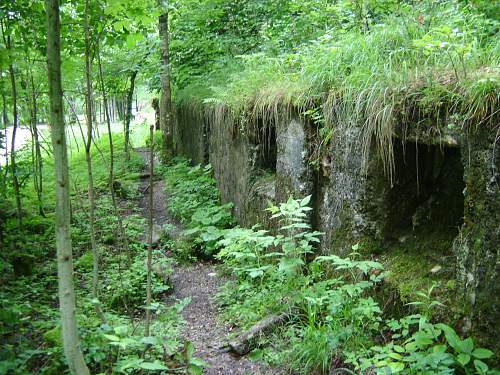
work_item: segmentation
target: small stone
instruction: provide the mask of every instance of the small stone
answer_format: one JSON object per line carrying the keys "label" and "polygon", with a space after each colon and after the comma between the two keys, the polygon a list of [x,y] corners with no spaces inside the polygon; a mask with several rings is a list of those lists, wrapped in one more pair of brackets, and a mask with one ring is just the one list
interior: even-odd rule
{"label": "small stone", "polygon": [[442,268],[440,265],[436,265],[429,271],[433,274],[435,274],[439,272]]}
{"label": "small stone", "polygon": [[214,277],[217,276],[217,273],[213,272],[212,273],[208,273],[209,278],[210,277]]}
{"label": "small stone", "polygon": [[152,240],[153,246],[157,246],[160,241],[164,235],[165,233],[164,228],[160,227],[162,226],[155,224],[153,226],[153,242]]}

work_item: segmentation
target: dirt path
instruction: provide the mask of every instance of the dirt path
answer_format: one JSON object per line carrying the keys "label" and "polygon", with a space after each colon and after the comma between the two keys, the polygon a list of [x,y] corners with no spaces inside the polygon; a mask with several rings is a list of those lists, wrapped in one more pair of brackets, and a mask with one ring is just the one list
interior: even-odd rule
{"label": "dirt path", "polygon": [[[228,374],[232,375],[241,374],[255,375],[264,374],[277,374],[278,372],[261,364],[255,363],[244,357],[238,357],[220,350],[227,343],[228,327],[217,322],[217,307],[214,302],[213,298],[218,288],[225,280],[218,275],[213,264],[204,262],[200,262],[189,266],[174,265],[174,273],[172,279],[173,293],[168,297],[171,301],[191,297],[191,303],[184,308],[182,315],[186,323],[183,334],[185,339],[191,341],[196,349],[195,355],[210,365],[202,373],[210,375]],[[153,188],[154,197],[153,204],[154,223],[161,226],[168,223],[173,225],[180,229],[175,220],[169,216],[166,209],[167,199],[164,189],[164,181],[154,181]],[[145,192],[140,202],[144,214],[147,214],[148,200],[148,191],[149,179],[144,179],[141,184],[141,191]],[[137,149],[137,151],[148,164],[149,156],[147,149]]]}

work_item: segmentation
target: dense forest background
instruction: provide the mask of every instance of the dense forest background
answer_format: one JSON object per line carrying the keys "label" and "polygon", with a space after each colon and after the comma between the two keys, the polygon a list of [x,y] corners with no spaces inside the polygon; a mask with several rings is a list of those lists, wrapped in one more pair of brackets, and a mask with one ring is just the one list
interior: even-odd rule
{"label": "dense forest background", "polygon": [[[183,335],[182,311],[189,303],[189,298],[166,302],[176,265],[211,260],[231,282],[216,291],[221,321],[245,330],[272,313],[279,325],[252,343],[251,357],[291,373],[328,373],[336,368],[347,373],[493,373],[499,345],[483,334],[473,338],[458,314],[441,323],[444,313],[433,314],[442,304],[430,287],[391,316],[372,297],[384,275],[380,262],[359,258],[357,243],[348,259],[332,255],[314,257],[314,249],[322,234],[312,230],[306,219],[311,203],[308,197],[291,197],[286,203],[272,205],[266,212],[279,222],[279,234],[236,226],[230,206],[221,203],[210,165],[194,167],[175,156],[176,108],[212,108],[211,117],[228,113],[241,124],[235,131],[245,133],[252,118],[269,118],[293,109],[313,123],[319,140],[310,163],[318,170],[335,131],[361,122],[383,150],[391,141],[390,134],[396,121],[423,116],[434,119],[429,128],[438,134],[440,128],[468,130],[489,129],[498,141],[500,2],[487,0],[174,0],[167,1],[97,0],[38,1],[34,0],[0,2],[0,374],[121,373],[198,373],[211,368],[196,355],[198,349]],[[73,338],[65,334],[63,305],[58,298],[66,285],[75,304]],[[62,109],[54,105],[54,77],[48,74],[58,55],[61,60]],[[172,222],[156,224],[153,200],[165,200]],[[66,225],[66,237],[67,284],[62,283],[60,230]],[[381,150],[384,171],[390,181],[394,167],[394,155]],[[159,180],[168,195],[152,197]],[[60,38],[60,52],[54,50],[49,37]],[[181,225],[182,236],[169,235],[176,224]],[[60,113],[65,127],[55,125]],[[260,373],[276,371],[266,366]],[[60,31],[53,27],[60,18]]]}

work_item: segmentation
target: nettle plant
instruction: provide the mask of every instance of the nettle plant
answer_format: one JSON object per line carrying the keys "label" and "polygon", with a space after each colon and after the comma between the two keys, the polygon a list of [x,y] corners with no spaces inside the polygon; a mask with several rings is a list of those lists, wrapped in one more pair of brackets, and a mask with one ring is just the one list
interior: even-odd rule
{"label": "nettle plant", "polygon": [[273,219],[278,219],[282,225],[279,230],[279,234],[275,236],[270,235],[267,230],[259,230],[257,225],[250,229],[237,227],[225,231],[224,238],[218,243],[222,248],[216,257],[223,260],[241,278],[259,279],[261,283],[267,277],[291,280],[296,276],[301,274],[308,254],[312,253],[313,243],[319,242],[320,232],[310,232],[310,225],[306,223],[307,213],[311,208],[307,206],[310,200],[310,195],[300,201],[290,198],[286,203],[282,203],[278,206],[271,205],[267,210],[271,212]]}
{"label": "nettle plant", "polygon": [[447,57],[453,69],[455,77],[459,82],[460,74],[462,74],[463,78],[467,78],[467,59],[471,57],[474,50],[474,42],[472,35],[468,35],[458,28],[452,28],[448,26],[442,26],[433,29],[422,37],[418,39],[413,40],[414,47],[421,50],[426,57],[435,56],[442,53]]}

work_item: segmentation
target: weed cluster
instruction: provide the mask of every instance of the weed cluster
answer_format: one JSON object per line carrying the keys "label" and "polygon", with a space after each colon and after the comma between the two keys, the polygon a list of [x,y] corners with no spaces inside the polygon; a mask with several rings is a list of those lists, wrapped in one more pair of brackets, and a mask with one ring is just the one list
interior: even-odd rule
{"label": "weed cluster", "polygon": [[[231,212],[231,204],[221,205],[217,188],[211,174],[211,165],[190,167],[188,161],[180,159],[175,159],[172,164],[166,167],[163,172],[166,182],[169,199],[169,210],[173,216],[180,220],[185,226],[184,236],[185,240],[193,242],[195,248],[206,256],[213,256],[218,249],[218,241],[222,238],[224,228],[230,227],[233,223]],[[178,244],[176,248],[182,248],[183,244]]]}
{"label": "weed cluster", "polygon": [[[144,337],[143,321],[146,293],[146,249],[143,243],[145,221],[137,211],[138,175],[142,168],[141,158],[133,154],[130,162],[124,162],[121,154],[123,137],[118,136],[113,139],[118,146],[115,182],[120,188],[117,195],[126,199],[120,201],[119,209],[129,246],[129,253],[124,252],[118,229],[117,218],[109,195],[107,170],[109,151],[105,137],[96,140],[99,151],[94,147],[94,176],[96,180],[96,231],[99,259],[99,299],[91,298],[93,260],[90,248],[88,206],[85,188],[85,160],[82,153],[74,152],[70,158],[71,169],[83,178],[72,182],[72,231],[76,292],[79,305],[76,313],[80,332],[82,350],[91,373],[139,373],[143,371],[165,371],[169,368],[199,373],[202,365],[193,355],[193,345],[183,343],[180,333],[183,323],[180,313],[189,300],[178,301],[174,306],[160,303],[162,297],[169,288],[168,277],[172,270],[170,261],[159,248],[153,256],[153,268],[162,272],[152,274],[153,318],[151,325],[152,336]],[[33,216],[25,217],[22,228],[17,228],[14,220],[5,221],[6,234],[0,238],[2,248],[6,250],[0,256],[1,279],[0,302],[0,374],[20,374],[33,373],[46,374],[65,373],[67,369],[62,347],[57,295],[57,273],[55,257],[54,220],[52,210],[46,205],[48,217]],[[53,177],[47,176],[46,184],[53,183]],[[103,316],[97,313],[96,304],[104,312]]]}
{"label": "weed cluster", "polygon": [[353,246],[354,252],[347,258],[330,255],[312,257],[312,244],[318,241],[320,233],[312,232],[306,221],[308,197],[300,201],[291,198],[285,203],[269,208],[274,218],[279,218],[281,225],[278,235],[272,236],[263,230],[234,228],[226,231],[218,257],[224,260],[224,267],[236,277],[219,296],[220,302],[227,307],[226,316],[236,324],[247,326],[268,314],[288,312],[292,315],[288,325],[281,334],[281,341],[274,341],[275,350],[259,351],[266,358],[281,361],[287,360],[290,367],[303,373],[328,373],[333,368],[344,366],[363,373],[370,371],[389,373],[452,373],[456,371],[490,373],[487,365],[483,360],[493,356],[492,352],[483,348],[475,348],[472,338],[461,340],[452,328],[444,324],[433,324],[425,314],[416,314],[398,319],[385,320],[379,305],[371,296],[375,288],[384,278],[383,266],[377,262],[359,259],[358,245]]}

